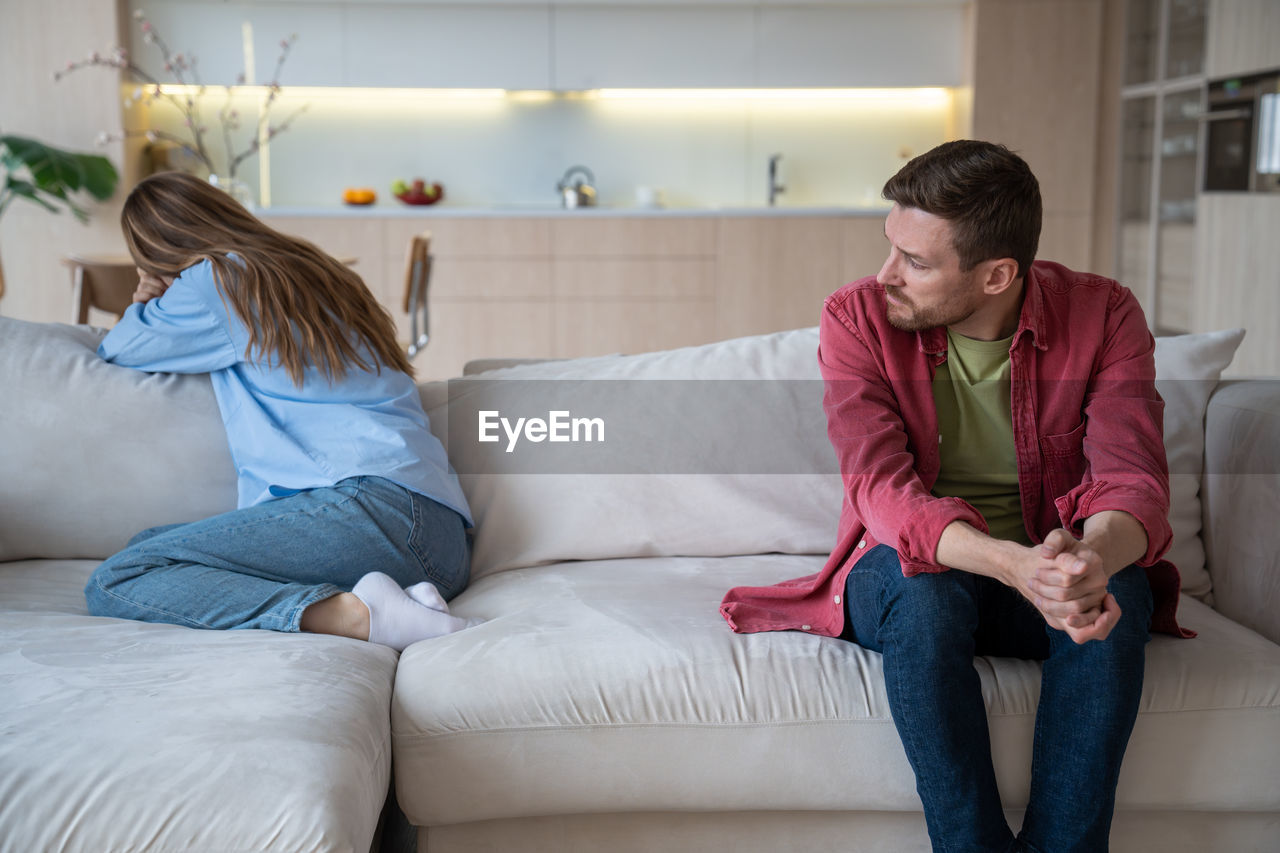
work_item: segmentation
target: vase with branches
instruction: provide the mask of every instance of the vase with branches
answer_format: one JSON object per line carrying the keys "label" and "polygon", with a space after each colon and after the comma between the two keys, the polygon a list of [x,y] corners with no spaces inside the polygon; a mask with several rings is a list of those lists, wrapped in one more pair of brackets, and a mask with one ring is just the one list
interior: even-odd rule
{"label": "vase with branches", "polygon": [[[278,101],[282,90],[279,80],[284,65],[297,39],[296,34],[280,41],[280,52],[255,120],[250,123],[253,135],[238,149],[234,138],[245,126],[236,104],[236,93],[246,86],[245,74],[241,73],[233,84],[210,87],[201,81],[195,54],[174,51],[141,9],[133,13],[144,42],[160,51],[164,71],[171,75],[176,86],[170,87],[135,62],[125,47],[117,47],[108,53],[91,52],[84,60],[68,62],[64,68],[54,72],[54,80],[87,67],[104,67],[118,70],[138,84],[126,99],[126,106],[168,104],[177,110],[182,120],[182,131],[176,132],[155,128],[142,131],[102,132],[98,141],[105,143],[128,136],[144,135],[150,143],[167,143],[180,149],[207,171],[212,182],[226,189],[244,186],[236,177],[242,163],[260,152],[264,145],[290,128],[294,121],[308,106],[302,105],[277,124],[271,122],[271,109]],[[214,116],[223,146],[225,159],[219,161],[208,143],[211,130],[204,99],[210,88],[222,89],[225,95]]]}

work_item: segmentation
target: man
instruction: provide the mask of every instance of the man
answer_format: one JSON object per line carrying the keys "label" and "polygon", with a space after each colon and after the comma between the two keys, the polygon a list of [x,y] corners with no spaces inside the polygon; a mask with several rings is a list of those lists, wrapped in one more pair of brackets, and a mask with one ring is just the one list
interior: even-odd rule
{"label": "man", "polygon": [[[849,640],[882,654],[889,707],[913,769],[935,851],[1106,851],[1121,760],[1137,714],[1149,629],[1185,635],[1175,624],[1178,571],[1160,558],[1170,544],[1167,465],[1162,444],[1162,402],[1154,387],[1154,344],[1134,295],[1112,280],[1034,260],[1041,223],[1040,187],[1026,163],[1001,145],[959,140],[913,159],[886,184],[888,257],[878,275],[852,283],[827,298],[820,325],[819,355],[830,438],[841,466],[845,495],[836,548],[820,574],[772,587],[732,589],[720,609],[736,631],[798,629]],[[975,654],[1044,660],[1028,810],[1016,840],[1001,811]]]}

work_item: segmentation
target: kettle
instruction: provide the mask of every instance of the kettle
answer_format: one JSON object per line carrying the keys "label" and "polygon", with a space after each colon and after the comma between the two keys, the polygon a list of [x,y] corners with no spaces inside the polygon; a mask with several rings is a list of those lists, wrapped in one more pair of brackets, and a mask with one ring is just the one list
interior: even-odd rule
{"label": "kettle", "polygon": [[[595,180],[592,172],[586,166],[573,166],[568,169],[557,185],[557,189],[561,194],[562,206],[567,209],[596,206],[596,190],[593,185]],[[579,177],[570,184],[570,179],[579,173],[586,178]]]}

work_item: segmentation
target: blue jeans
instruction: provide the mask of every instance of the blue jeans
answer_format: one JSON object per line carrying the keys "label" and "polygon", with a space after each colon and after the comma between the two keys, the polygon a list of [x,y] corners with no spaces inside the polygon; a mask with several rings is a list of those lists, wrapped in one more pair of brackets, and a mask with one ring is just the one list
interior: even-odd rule
{"label": "blue jeans", "polygon": [[[1022,851],[1099,853],[1107,848],[1120,765],[1138,711],[1152,600],[1144,569],[1132,566],[1114,575],[1108,584],[1123,614],[1106,640],[1077,645],[1063,632],[1050,628],[1031,604],[999,581],[960,571],[903,577],[897,551],[881,544],[857,562],[846,583],[847,639],[882,655],[889,707],[915,775],[934,851]],[[986,713],[974,659],[978,654],[1044,660],[1040,697],[1035,726],[1030,801],[1016,841],[1004,817],[992,763]]]}
{"label": "blue jeans", "polygon": [[196,522],[152,528],[137,535],[124,550],[107,559],[95,570],[84,590],[89,610],[94,615],[211,629],[253,628],[297,632],[303,611],[312,604],[351,589],[364,574],[381,570],[404,586],[430,580],[447,600],[462,592],[469,579],[470,548],[463,518],[452,509],[380,477],[363,476],[346,479],[331,487],[312,489]]}

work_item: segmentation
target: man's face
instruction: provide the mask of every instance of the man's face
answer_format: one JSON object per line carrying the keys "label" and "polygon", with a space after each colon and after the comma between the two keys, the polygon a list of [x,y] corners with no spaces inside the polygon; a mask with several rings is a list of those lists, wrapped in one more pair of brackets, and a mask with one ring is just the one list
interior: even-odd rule
{"label": "man's face", "polygon": [[970,317],[982,304],[983,293],[976,268],[968,272],[961,271],[958,255],[954,247],[951,226],[946,220],[915,208],[903,207],[895,204],[886,218],[885,234],[890,244],[889,255],[877,276],[877,282],[885,289],[888,321],[895,327],[907,331],[918,331],[935,327],[956,325]]}

